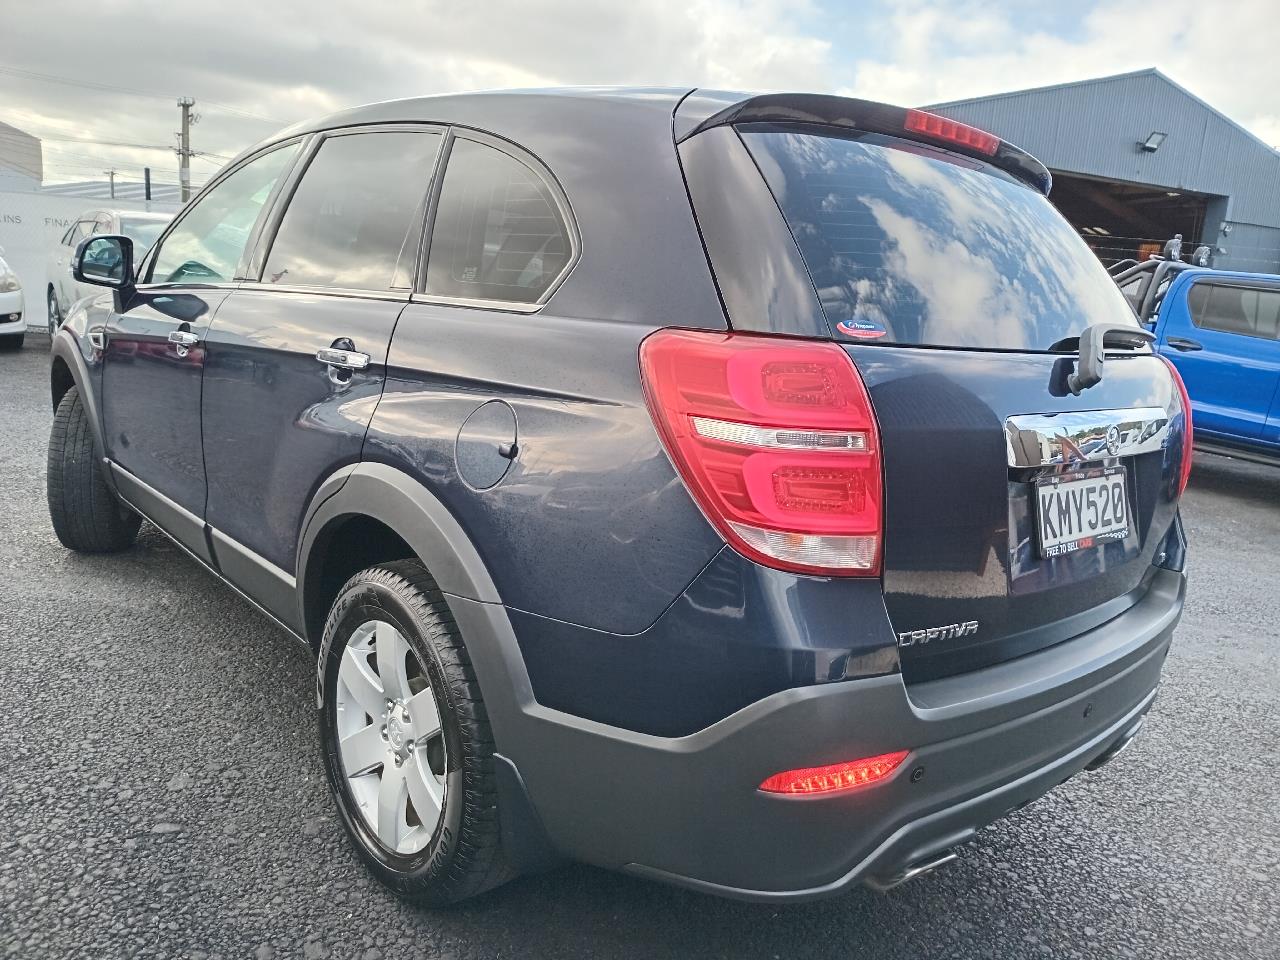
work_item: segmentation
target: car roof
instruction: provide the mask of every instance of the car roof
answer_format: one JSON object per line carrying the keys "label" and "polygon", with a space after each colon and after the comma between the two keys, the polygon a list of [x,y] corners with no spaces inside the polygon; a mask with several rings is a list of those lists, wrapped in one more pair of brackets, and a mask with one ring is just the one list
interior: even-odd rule
{"label": "car roof", "polygon": [[1193,267],[1180,272],[1177,279],[1185,283],[1201,278],[1242,280],[1249,281],[1261,281],[1269,283],[1280,282],[1280,275],[1240,271],[1231,271],[1211,268]]}
{"label": "car roof", "polygon": [[575,114],[599,104],[607,104],[621,119],[635,120],[658,113],[670,118],[678,104],[694,88],[688,87],[584,86],[487,91],[426,96],[384,101],[355,107],[292,125],[263,143],[267,143],[309,132],[363,124],[397,122],[440,122],[500,131],[494,128],[506,124],[518,108],[528,119],[551,125],[571,123]]}

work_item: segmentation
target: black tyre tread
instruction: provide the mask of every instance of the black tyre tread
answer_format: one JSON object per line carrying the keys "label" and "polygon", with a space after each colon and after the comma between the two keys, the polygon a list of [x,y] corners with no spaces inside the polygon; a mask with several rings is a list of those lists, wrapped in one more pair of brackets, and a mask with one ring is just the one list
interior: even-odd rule
{"label": "black tyre tread", "polygon": [[72,550],[89,553],[109,553],[128,549],[136,540],[142,519],[122,505],[105,483],[98,464],[89,420],[76,387],[71,387],[63,397],[56,411],[50,436],[47,464],[47,500],[55,533],[62,544]]}
{"label": "black tyre tread", "polygon": [[17,350],[21,349],[24,343],[25,333],[11,334],[0,336],[0,349],[13,350]]}
{"label": "black tyre tread", "polygon": [[[445,881],[415,890],[402,888],[409,896],[439,905],[468,899],[513,879],[518,873],[509,866],[502,851],[494,758],[495,746],[487,714],[471,660],[446,599],[427,569],[418,560],[400,560],[372,566],[354,575],[339,592],[340,599],[359,583],[376,583],[396,593],[410,607],[436,651],[461,732],[464,806],[461,813],[458,839]],[[332,607],[325,625],[325,637],[332,635],[348,606],[341,600]]]}

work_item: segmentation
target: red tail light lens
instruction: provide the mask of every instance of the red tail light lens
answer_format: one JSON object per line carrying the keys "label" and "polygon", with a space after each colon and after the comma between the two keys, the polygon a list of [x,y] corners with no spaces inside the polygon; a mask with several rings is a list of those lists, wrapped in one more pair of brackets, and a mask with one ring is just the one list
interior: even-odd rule
{"label": "red tail light lens", "polygon": [[904,124],[906,130],[921,134],[933,140],[948,142],[971,149],[988,156],[994,156],[998,151],[1000,139],[994,135],[974,127],[921,110],[908,109]]}
{"label": "red tail light lens", "polygon": [[1168,367],[1179,394],[1184,420],[1182,441],[1183,445],[1178,488],[1179,498],[1187,487],[1192,468],[1193,454],[1193,419],[1191,401],[1183,380],[1174,364],[1166,357],[1160,357]]}
{"label": "red tail light lens", "polygon": [[639,362],[650,412],[674,464],[705,515],[733,547],[751,559],[776,568],[823,575],[866,576],[879,574],[882,539],[882,470],[878,431],[867,392],[849,356],[838,345],[749,334],[661,329],[642,343]]}
{"label": "red tail light lens", "polygon": [[896,752],[850,762],[818,767],[802,768],[776,774],[768,778],[758,788],[764,792],[798,795],[815,795],[847,790],[876,783],[890,775],[908,756],[908,750]]}

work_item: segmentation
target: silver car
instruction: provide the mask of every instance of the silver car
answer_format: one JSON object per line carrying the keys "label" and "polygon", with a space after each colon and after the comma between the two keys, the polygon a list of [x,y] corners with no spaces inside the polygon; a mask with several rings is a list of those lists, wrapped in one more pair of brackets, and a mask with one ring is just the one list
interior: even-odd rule
{"label": "silver car", "polygon": [[172,214],[113,210],[93,210],[83,213],[66,231],[49,256],[47,291],[48,322],[50,333],[56,332],[67,312],[76,301],[95,292],[92,288],[77,283],[71,276],[70,265],[73,254],[80,241],[95,234],[127,235],[134,243],[135,262],[154,242],[172,218]]}

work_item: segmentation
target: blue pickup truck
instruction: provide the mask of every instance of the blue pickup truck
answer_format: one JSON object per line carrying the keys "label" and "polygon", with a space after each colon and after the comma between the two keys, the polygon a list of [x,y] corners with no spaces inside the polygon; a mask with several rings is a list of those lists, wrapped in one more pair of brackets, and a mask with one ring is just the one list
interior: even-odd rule
{"label": "blue pickup truck", "polygon": [[1141,320],[1157,335],[1157,350],[1171,360],[1183,378],[1192,401],[1197,449],[1280,465],[1280,276],[1222,271],[1169,259],[1155,259],[1111,269],[1115,280]]}

